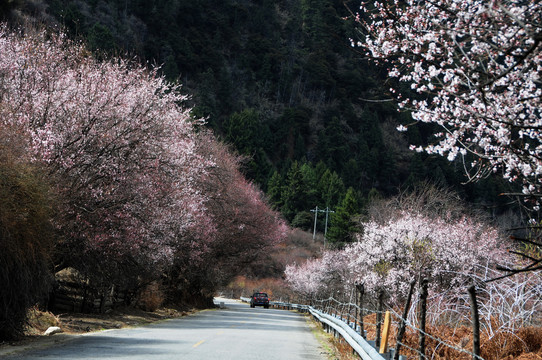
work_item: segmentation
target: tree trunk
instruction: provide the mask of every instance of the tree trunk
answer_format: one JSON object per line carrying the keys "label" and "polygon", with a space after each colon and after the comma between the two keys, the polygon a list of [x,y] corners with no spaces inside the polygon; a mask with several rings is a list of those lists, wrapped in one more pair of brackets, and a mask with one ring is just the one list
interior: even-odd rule
{"label": "tree trunk", "polygon": [[475,286],[473,285],[468,288],[470,298],[471,312],[473,331],[473,360],[476,360],[480,358],[480,334],[479,315],[476,294]]}
{"label": "tree trunk", "polygon": [[359,317],[360,335],[364,338],[365,338],[364,327],[363,308],[364,288],[364,284],[358,284],[356,286],[359,293],[359,304],[358,302],[359,308]]}
{"label": "tree trunk", "polygon": [[417,280],[412,280],[410,284],[410,288],[404,310],[399,329],[398,330],[396,341],[397,342],[394,356],[393,360],[398,360],[400,351],[401,344],[400,344],[404,335],[406,326],[406,320],[410,306],[412,295]]}
{"label": "tree trunk", "polygon": [[419,334],[419,360],[425,360],[425,342],[426,338],[425,335],[426,329],[426,325],[427,291],[428,283],[427,279],[423,279],[421,284],[420,291],[419,317],[419,325],[420,329]]}

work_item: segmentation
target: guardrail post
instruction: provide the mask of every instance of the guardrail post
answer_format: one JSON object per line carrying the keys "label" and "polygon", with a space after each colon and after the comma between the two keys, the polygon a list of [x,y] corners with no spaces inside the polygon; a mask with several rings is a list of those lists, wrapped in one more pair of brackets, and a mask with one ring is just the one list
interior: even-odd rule
{"label": "guardrail post", "polygon": [[[356,330],[351,328],[350,324],[345,322],[340,313],[340,307],[346,305],[331,298],[327,300],[329,305],[333,301],[337,303],[337,308],[331,306],[331,311],[327,314],[322,311],[317,310],[311,306],[296,304],[277,302],[273,302],[273,306],[282,306],[308,312],[322,324],[324,330],[328,333],[333,331],[333,337],[344,339],[361,358],[365,360],[389,360],[390,353],[384,354],[379,354],[372,341],[366,341],[365,336],[358,334]],[[381,309],[383,306],[383,300],[384,294],[382,290],[381,297]],[[388,313],[386,322],[390,328],[389,312]],[[241,297],[241,301],[251,301],[247,298]],[[399,360],[407,360],[402,355]],[[325,302],[318,302],[322,304]]]}

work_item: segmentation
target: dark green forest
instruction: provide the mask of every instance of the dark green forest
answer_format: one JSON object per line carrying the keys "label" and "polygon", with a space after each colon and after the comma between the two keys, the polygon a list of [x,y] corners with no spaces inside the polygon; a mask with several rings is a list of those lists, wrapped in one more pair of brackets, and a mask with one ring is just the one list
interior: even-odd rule
{"label": "dark green forest", "polygon": [[48,0],[38,1],[10,0],[0,7],[1,15],[13,22],[29,20],[23,14],[29,14],[33,19],[62,27],[72,38],[83,40],[98,57],[105,59],[111,56],[134,57],[150,66],[160,66],[164,76],[183,85],[184,91],[191,96],[194,118],[207,118],[207,126],[245,157],[244,173],[266,192],[272,205],[294,226],[311,230],[314,207],[333,209],[329,239],[338,242],[349,241],[352,215],[362,215],[367,202],[374,197],[388,197],[425,182],[456,191],[467,201],[497,214],[506,210],[509,199],[496,195],[508,191],[508,184],[499,178],[487,178],[475,184],[466,184],[461,161],[452,163],[443,158],[409,151],[408,144],[421,145],[430,142],[433,129],[427,125],[412,126],[407,133],[397,132],[396,127],[411,121],[408,113],[398,112],[387,90],[394,85],[386,76],[386,69],[374,66],[351,46],[350,40],[360,36],[349,10],[357,11],[359,0]]}

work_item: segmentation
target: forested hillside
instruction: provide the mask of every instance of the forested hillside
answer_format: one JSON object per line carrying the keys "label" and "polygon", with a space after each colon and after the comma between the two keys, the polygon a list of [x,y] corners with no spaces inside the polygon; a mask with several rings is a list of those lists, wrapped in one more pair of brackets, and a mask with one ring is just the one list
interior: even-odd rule
{"label": "forested hillside", "polygon": [[32,1],[10,1],[2,13],[14,20],[21,19],[20,11],[47,22],[53,21],[66,29],[70,36],[83,40],[101,58],[115,55],[135,57],[151,66],[159,66],[168,79],[182,83],[185,93],[191,96],[192,116],[206,118],[208,125],[224,140],[234,145],[238,152],[246,156],[244,172],[266,192],[274,205],[292,224],[309,229],[312,208],[338,209],[350,187],[360,213],[369,196],[389,196],[426,180],[459,191],[467,200],[500,212],[507,199],[495,195],[506,191],[507,184],[503,180],[488,179],[475,185],[462,186],[464,169],[461,160],[451,164],[444,158],[408,151],[408,144],[422,145],[430,142],[431,125],[410,127],[408,134],[396,132],[396,126],[410,122],[408,114],[398,112],[388,93],[391,84],[384,70],[369,62],[351,46],[349,39],[357,37],[355,21],[349,17],[359,6],[357,1],[327,0],[159,0],[153,1],[133,0],[52,0]]}

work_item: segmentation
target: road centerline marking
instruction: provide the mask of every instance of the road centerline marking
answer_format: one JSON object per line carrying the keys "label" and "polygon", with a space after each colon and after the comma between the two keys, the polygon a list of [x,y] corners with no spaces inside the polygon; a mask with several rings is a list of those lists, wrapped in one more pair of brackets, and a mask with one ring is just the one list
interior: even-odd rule
{"label": "road centerline marking", "polygon": [[205,342],[205,340],[202,340],[197,343],[193,345],[193,348],[196,348]]}

